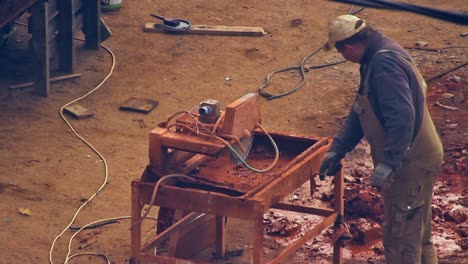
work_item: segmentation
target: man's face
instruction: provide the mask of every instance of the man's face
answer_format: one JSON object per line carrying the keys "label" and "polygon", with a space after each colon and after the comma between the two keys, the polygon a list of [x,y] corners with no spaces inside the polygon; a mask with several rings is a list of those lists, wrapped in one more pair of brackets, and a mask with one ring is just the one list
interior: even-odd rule
{"label": "man's face", "polygon": [[336,47],[338,52],[341,53],[344,58],[349,61],[356,63],[360,63],[363,53],[363,49],[361,49],[361,47],[357,45],[349,45],[347,44],[343,46],[338,46]]}

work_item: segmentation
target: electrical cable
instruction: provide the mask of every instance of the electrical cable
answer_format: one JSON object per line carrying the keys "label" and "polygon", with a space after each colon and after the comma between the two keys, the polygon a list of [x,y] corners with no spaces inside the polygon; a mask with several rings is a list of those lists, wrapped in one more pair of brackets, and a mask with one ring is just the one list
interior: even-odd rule
{"label": "electrical cable", "polygon": [[[112,56],[112,65],[110,70],[106,77],[94,88],[84,95],[76,99],[75,99],[61,107],[59,113],[61,117],[66,124],[75,136],[76,136],[83,142],[100,157],[104,164],[105,176],[102,184],[96,192],[92,195],[79,207],[75,213],[67,226],[54,239],[51,245],[49,253],[49,263],[53,264],[53,255],[52,257],[53,250],[57,241],[70,227],[73,224],[83,207],[87,205],[97,194],[101,192],[106,185],[108,181],[108,165],[106,160],[102,154],[90,143],[79,134],[76,131],[64,115],[64,109],[68,106],[81,100],[85,98],[100,88],[108,78],[112,75],[115,65],[115,56],[113,52],[108,48],[102,44],[99,44]],[[74,38],[78,40],[83,41],[85,40],[78,38]],[[65,264],[67,261],[65,259]]]}
{"label": "electrical cable", "polygon": [[[262,96],[270,100],[282,97],[290,94],[302,88],[306,81],[305,74],[304,65],[307,60],[321,50],[324,44],[323,45],[305,57],[301,60],[300,66],[294,66],[278,69],[268,73],[265,81],[263,85],[261,85],[258,89],[258,93]],[[296,70],[298,69],[300,70],[301,82],[299,85],[288,91],[277,95],[273,95],[263,91],[263,89],[271,83],[271,79],[275,74],[292,70]]]}
{"label": "electrical cable", "polygon": [[275,155],[274,159],[271,164],[267,168],[263,169],[258,169],[254,168],[247,163],[245,159],[241,157],[241,156],[227,141],[220,137],[216,136],[219,140],[223,142],[238,159],[249,169],[255,172],[257,172],[261,173],[266,172],[272,169],[276,164],[279,159],[279,150],[276,143],[269,133],[258,123],[257,126],[266,134],[273,146],[275,153]]}
{"label": "electrical cable", "polygon": [[149,205],[145,213],[137,222],[133,223],[129,229],[133,229],[136,225],[141,223],[144,219],[146,219],[155,201],[157,192],[159,189],[160,184],[164,181],[171,178],[181,178],[188,179],[192,181],[196,180],[184,174],[169,174],[164,176],[163,176],[157,181],[152,193],[152,195],[150,200]]}
{"label": "electrical cable", "polygon": [[[105,258],[108,263],[110,264],[110,262],[109,258],[105,255],[101,253],[87,252],[89,253],[81,253],[75,254],[70,256],[71,252],[71,249],[72,241],[76,236],[77,234],[93,225],[98,225],[101,223],[103,223],[111,221],[123,220],[127,219],[131,219],[131,216],[119,216],[121,217],[116,217],[112,218],[104,219],[97,220],[93,222],[89,223],[85,225],[75,232],[72,236],[69,241],[68,248],[68,250],[64,264],[68,264],[68,263],[72,258],[85,255],[92,255],[99,256]],[[151,217],[147,217],[147,219],[157,220],[157,218]]]}
{"label": "electrical cable", "polygon": [[[221,137],[229,137],[229,135],[215,135],[216,130],[223,117],[224,119],[224,113],[220,116],[215,124],[212,129],[210,134],[204,133],[198,130],[198,125],[202,126],[206,131],[210,131],[206,125],[208,125],[199,121],[196,117],[192,115],[190,111],[180,111],[170,116],[164,124],[164,127],[168,128],[175,127],[182,127],[189,131],[196,133],[197,135],[201,134],[208,137],[212,137],[222,142],[225,146],[229,148],[232,153],[250,170],[261,173],[266,172],[272,169],[276,164],[279,159],[279,150],[274,140],[268,132],[262,127],[260,123],[257,123],[256,126],[260,128],[267,136],[272,144],[275,151],[275,157],[271,165],[264,169],[258,169],[253,167],[247,163],[245,159],[241,156],[229,142]],[[170,120],[182,113],[188,113],[192,119],[196,122],[197,126],[197,130],[196,131],[188,125],[180,123],[176,123],[169,125]],[[240,142],[239,138],[230,136],[230,138],[236,140],[240,147],[243,148]]]}
{"label": "electrical cable", "polygon": [[[97,86],[84,95],[62,106],[59,113],[61,117],[66,124],[70,129],[75,136],[76,136],[90,148],[100,157],[104,164],[105,176],[102,184],[97,191],[86,200],[77,210],[70,221],[68,225],[64,228],[60,234],[55,237],[51,245],[49,252],[49,263],[53,264],[52,255],[53,250],[57,241],[71,226],[73,224],[82,208],[88,204],[97,194],[101,192],[106,185],[108,181],[108,165],[106,160],[102,154],[90,143],[77,133],[73,127],[66,118],[63,113],[65,108],[68,106],[85,98],[100,88],[107,80],[112,74],[115,67],[116,62],[114,53],[107,47],[101,43],[100,46],[106,50],[111,56],[112,60],[112,64],[108,74],[106,76]],[[86,225],[79,230],[71,237],[69,241],[69,245],[71,245],[72,240],[76,234],[89,225]],[[103,256],[109,263],[109,259],[105,255],[96,253],[89,253],[89,254]],[[18,21],[14,23],[27,27],[29,25]],[[69,251],[66,258],[64,264],[68,263],[70,251],[70,246]],[[75,37],[74,39],[81,41],[85,41],[84,39]],[[104,220],[116,220],[121,218],[110,218]],[[76,254],[72,257],[83,255],[86,254]],[[95,222],[102,222],[99,220]]]}
{"label": "electrical cable", "polygon": [[[322,49],[325,44],[324,42],[320,47],[313,51],[302,59],[299,66],[292,66],[275,70],[267,74],[265,81],[258,89],[258,94],[266,98],[266,99],[271,100],[286,96],[295,92],[304,86],[306,82],[304,66],[307,60],[313,56]],[[278,73],[287,72],[285,71],[299,70],[301,78],[301,83],[292,89],[286,92],[275,95],[269,93],[264,91],[264,90],[271,82],[273,76]],[[316,65],[314,66],[310,66],[309,69],[315,69],[332,66],[346,62],[347,60],[344,59],[339,61],[323,64]],[[360,12],[365,8],[360,8],[354,12],[354,4],[347,13],[353,15]]]}
{"label": "electrical cable", "polygon": [[[99,253],[91,252],[89,253],[78,253],[73,255],[68,258],[68,260],[69,260],[75,257],[82,256],[99,256],[105,259],[108,264],[111,264],[110,260],[106,255]],[[68,263],[68,262],[69,261],[65,262]]]}

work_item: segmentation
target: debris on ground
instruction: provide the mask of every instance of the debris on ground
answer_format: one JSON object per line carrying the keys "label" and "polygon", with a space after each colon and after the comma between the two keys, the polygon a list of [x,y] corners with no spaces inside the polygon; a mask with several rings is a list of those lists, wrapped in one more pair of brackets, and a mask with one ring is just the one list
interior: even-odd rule
{"label": "debris on ground", "polygon": [[64,112],[68,114],[76,119],[83,119],[91,117],[94,115],[89,109],[79,104],[73,104],[64,108]]}
{"label": "debris on ground", "polygon": [[159,102],[155,100],[139,98],[131,97],[133,98],[130,98],[122,104],[119,108],[121,110],[126,111],[130,111],[147,114],[152,111],[152,110],[158,106]]}
{"label": "debris on ground", "polygon": [[353,241],[363,245],[367,245],[371,242],[381,238],[382,234],[382,229],[380,225],[374,221],[369,219],[364,218],[360,218],[356,220],[358,221],[353,221],[350,225],[350,232],[353,237]]}
{"label": "debris on ground", "polygon": [[300,232],[301,228],[301,224],[295,221],[290,220],[286,217],[280,214],[281,213],[276,213],[272,211],[268,212],[270,213],[264,215],[264,222],[266,233],[269,235],[274,235],[278,236],[287,237],[294,235]]}
{"label": "debris on ground", "polygon": [[32,213],[30,209],[28,208],[18,208],[18,212],[22,215],[29,216],[31,216]]}

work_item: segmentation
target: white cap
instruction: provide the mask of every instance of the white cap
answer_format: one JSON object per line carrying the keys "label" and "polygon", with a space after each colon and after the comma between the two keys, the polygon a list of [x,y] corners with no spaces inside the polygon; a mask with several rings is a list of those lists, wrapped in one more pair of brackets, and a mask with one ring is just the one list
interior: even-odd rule
{"label": "white cap", "polygon": [[[344,40],[349,38],[353,36],[365,28],[366,24],[362,19],[353,15],[340,15],[333,21],[329,25],[329,37],[323,48],[326,51],[331,51],[334,47],[336,42]],[[356,29],[356,23],[361,20],[364,22]]]}

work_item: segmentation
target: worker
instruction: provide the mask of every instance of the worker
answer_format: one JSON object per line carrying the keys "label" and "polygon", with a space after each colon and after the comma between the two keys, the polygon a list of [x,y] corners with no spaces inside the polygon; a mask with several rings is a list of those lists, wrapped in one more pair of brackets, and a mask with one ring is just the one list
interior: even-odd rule
{"label": "worker", "polygon": [[435,179],[439,172],[443,161],[443,147],[427,108],[425,100],[427,86],[410,55],[397,43],[371,27],[364,20],[352,15],[341,15],[329,24],[329,38],[322,48],[328,51],[334,48],[347,60],[360,64],[360,86],[353,105],[343,125],[335,137],[320,166],[321,177],[336,175],[341,168],[341,159],[357,145],[363,137],[369,142],[374,166],[370,179],[372,185],[382,190],[384,205],[383,240],[386,263],[395,264],[438,263],[437,256],[431,237],[431,204]]}

